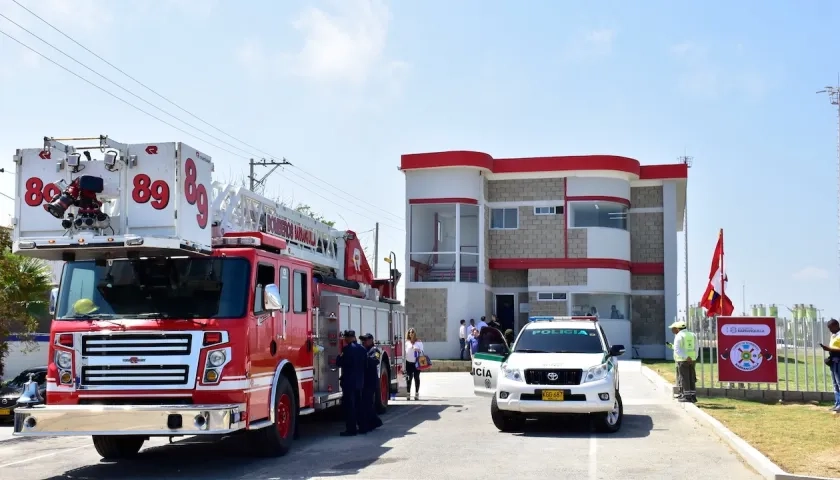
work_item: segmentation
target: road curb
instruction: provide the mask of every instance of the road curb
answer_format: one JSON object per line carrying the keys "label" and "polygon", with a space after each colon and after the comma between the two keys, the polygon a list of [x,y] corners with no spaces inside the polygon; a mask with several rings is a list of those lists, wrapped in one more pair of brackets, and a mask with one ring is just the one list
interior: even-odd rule
{"label": "road curb", "polygon": [[[679,403],[675,401],[691,417],[699,423],[706,424],[740,456],[763,477],[769,480],[832,480],[828,478],[789,474],[744,440],[736,435],[720,422],[692,403]],[[670,397],[673,393],[673,385],[651,369],[643,365],[641,371],[642,375],[654,384],[657,388]]]}

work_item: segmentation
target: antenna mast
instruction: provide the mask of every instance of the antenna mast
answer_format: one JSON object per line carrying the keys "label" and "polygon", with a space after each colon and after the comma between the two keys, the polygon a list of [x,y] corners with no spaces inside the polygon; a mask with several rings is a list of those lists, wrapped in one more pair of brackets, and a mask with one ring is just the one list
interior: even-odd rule
{"label": "antenna mast", "polygon": [[[686,188],[686,194],[684,214],[684,264],[685,286],[685,314],[687,323],[693,320],[689,318],[690,306],[689,286],[688,237],[688,192]],[[691,168],[693,161],[693,157],[685,155],[678,158],[681,164],[685,164],[687,168]]]}
{"label": "antenna mast", "polygon": [[827,86],[822,90],[815,92],[818,94],[827,93],[831,104],[837,107],[837,114],[838,118],[837,123],[837,186],[837,201],[838,215],[837,220],[838,232],[838,264],[840,264],[840,75],[838,75],[838,86]]}

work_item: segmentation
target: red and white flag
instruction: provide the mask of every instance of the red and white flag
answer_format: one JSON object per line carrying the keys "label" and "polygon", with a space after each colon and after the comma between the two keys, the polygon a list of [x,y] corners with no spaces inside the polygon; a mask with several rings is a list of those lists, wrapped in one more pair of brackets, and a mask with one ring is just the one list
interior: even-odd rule
{"label": "red and white flag", "polygon": [[706,308],[706,315],[710,317],[717,315],[730,316],[734,311],[734,307],[731,301],[725,294],[725,290],[728,279],[724,271],[723,229],[720,229],[719,237],[712,261],[709,277],[709,282],[699,306]]}

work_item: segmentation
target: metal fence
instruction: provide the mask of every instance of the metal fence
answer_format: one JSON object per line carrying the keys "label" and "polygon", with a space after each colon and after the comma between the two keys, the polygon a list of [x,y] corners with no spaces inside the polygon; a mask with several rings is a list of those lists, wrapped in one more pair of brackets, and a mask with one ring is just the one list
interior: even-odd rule
{"label": "metal fence", "polygon": [[830,334],[824,320],[816,318],[802,318],[792,319],[776,317],[777,345],[778,380],[777,384],[764,384],[720,382],[718,378],[718,362],[720,358],[717,347],[716,328],[716,318],[695,317],[688,320],[689,328],[697,334],[700,347],[700,353],[697,368],[697,388],[712,388],[814,392],[833,392],[833,385],[830,370],[824,363],[825,353],[819,344],[829,344]]}

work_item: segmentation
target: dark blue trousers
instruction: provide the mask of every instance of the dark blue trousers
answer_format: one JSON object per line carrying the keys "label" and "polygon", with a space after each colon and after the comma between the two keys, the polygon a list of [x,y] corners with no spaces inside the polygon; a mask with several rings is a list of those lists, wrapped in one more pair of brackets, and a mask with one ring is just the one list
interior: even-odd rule
{"label": "dark blue trousers", "polygon": [[362,404],[361,399],[361,390],[357,389],[343,389],[342,404],[344,409],[344,413],[347,432],[358,432],[357,426],[361,418],[359,410]]}
{"label": "dark blue trousers", "polygon": [[375,408],[376,402],[376,396],[378,392],[378,388],[367,388],[362,390],[361,401],[362,409],[361,407],[362,416],[359,423],[360,428],[365,431],[369,431],[382,425]]}

